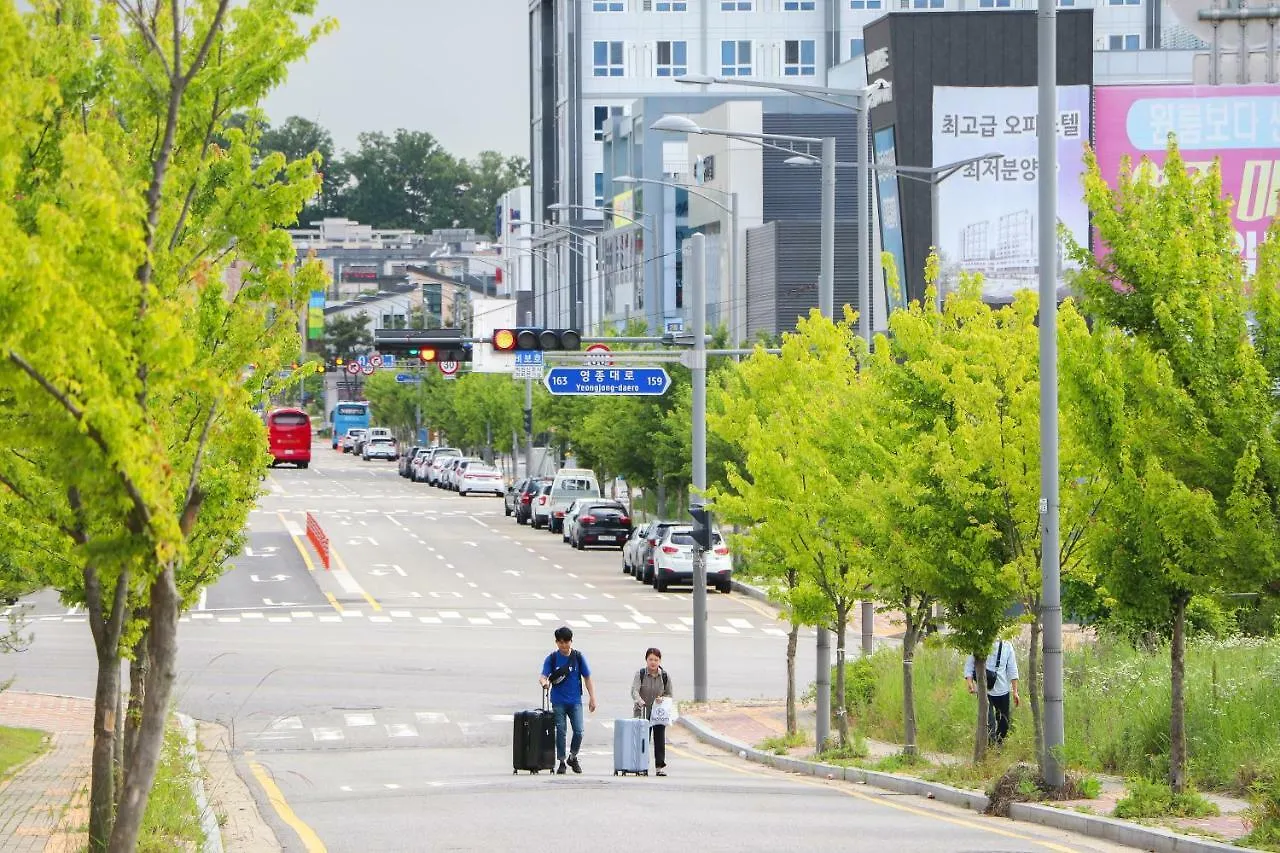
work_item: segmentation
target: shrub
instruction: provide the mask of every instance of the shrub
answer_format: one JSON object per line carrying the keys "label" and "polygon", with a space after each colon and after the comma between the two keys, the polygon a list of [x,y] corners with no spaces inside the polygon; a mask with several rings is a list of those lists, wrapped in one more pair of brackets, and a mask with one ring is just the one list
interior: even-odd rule
{"label": "shrub", "polygon": [[1241,843],[1261,849],[1280,851],[1280,777],[1256,781],[1251,787],[1251,805],[1246,815],[1247,824],[1250,830],[1249,834],[1241,839]]}
{"label": "shrub", "polygon": [[778,755],[786,755],[791,748],[807,745],[808,739],[807,734],[801,730],[791,734],[786,734],[767,738],[758,744],[757,748],[763,751],[768,751]]}
{"label": "shrub", "polygon": [[1127,795],[1117,803],[1113,813],[1116,817],[1127,819],[1146,819],[1166,817],[1202,817],[1219,815],[1218,807],[1191,789],[1176,795],[1166,783],[1147,779],[1136,779],[1130,782]]}

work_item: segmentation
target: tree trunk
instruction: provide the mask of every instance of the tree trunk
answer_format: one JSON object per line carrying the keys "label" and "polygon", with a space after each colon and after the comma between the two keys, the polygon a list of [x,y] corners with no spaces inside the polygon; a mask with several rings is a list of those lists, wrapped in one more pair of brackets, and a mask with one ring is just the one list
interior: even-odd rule
{"label": "tree trunk", "polygon": [[1027,685],[1033,722],[1036,755],[1044,760],[1044,734],[1043,729],[1040,656],[1040,644],[1043,633],[1040,610],[1038,606],[1032,610],[1033,618],[1030,629],[1030,645],[1027,671]]}
{"label": "tree trunk", "polygon": [[980,650],[974,654],[974,677],[977,690],[977,722],[974,746],[974,763],[981,763],[985,757],[989,738],[988,721],[988,701],[985,662],[989,653]]}
{"label": "tree trunk", "polygon": [[849,746],[849,727],[846,703],[845,648],[848,619],[848,608],[842,605],[837,607],[837,620],[836,629],[837,639],[836,662],[836,680],[833,701],[836,711],[837,727],[840,746],[844,748]]}
{"label": "tree trunk", "polygon": [[168,719],[169,703],[176,674],[177,630],[181,599],[176,588],[174,564],[166,564],[151,586],[149,600],[149,626],[147,640],[149,660],[145,678],[142,716],[132,752],[128,755],[124,789],[111,838],[109,853],[132,853],[136,847],[142,821],[160,757]]}
{"label": "tree trunk", "polygon": [[1184,709],[1185,644],[1185,616],[1188,600],[1186,596],[1180,596],[1174,601],[1173,630],[1171,649],[1171,716],[1169,785],[1175,793],[1184,792],[1186,785],[1186,766],[1187,758]]}
{"label": "tree trunk", "polygon": [[117,578],[110,611],[104,609],[100,582],[96,568],[87,565],[84,570],[86,582],[86,606],[95,643],[97,666],[95,690],[90,792],[89,851],[99,853],[107,849],[114,818],[116,790],[116,748],[119,740],[120,680],[120,645],[129,580],[127,571]]}
{"label": "tree trunk", "polygon": [[796,706],[796,680],[795,676],[797,644],[800,627],[798,623],[792,622],[788,636],[786,657],[787,665],[786,720],[787,735],[794,735],[798,729]]}
{"label": "tree trunk", "polygon": [[914,705],[914,684],[913,673],[914,651],[920,629],[913,620],[911,608],[904,608],[906,623],[906,629],[903,640],[902,663],[903,695],[904,744],[903,751],[905,755],[914,756],[918,753],[917,742],[917,726]]}
{"label": "tree trunk", "polygon": [[[127,784],[127,767],[131,764],[143,713],[146,690],[147,673],[149,668],[149,656],[148,640],[150,633],[149,623],[143,629],[133,648],[133,656],[129,665],[129,697],[123,727],[124,750]],[[118,794],[124,793],[122,786]]]}

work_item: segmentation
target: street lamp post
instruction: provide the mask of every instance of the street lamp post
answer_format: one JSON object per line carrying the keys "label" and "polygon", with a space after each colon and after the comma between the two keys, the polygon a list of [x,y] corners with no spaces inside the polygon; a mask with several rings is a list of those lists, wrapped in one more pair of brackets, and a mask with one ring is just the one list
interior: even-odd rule
{"label": "street lamp post", "polygon": [[[572,210],[594,211],[625,219],[633,224],[638,225],[652,236],[656,243],[657,237],[653,228],[642,221],[627,214],[611,211],[606,208],[590,205],[584,205],[559,202],[549,206],[548,209],[557,211]],[[581,318],[579,314],[578,323],[571,322],[570,325],[580,329],[585,327],[581,322]],[[599,237],[598,232],[587,232],[594,237]],[[641,216],[650,216],[642,212]]]}
{"label": "street lamp post", "polygon": [[686,185],[655,179],[634,177],[629,175],[613,177],[613,182],[625,185],[646,184],[683,189],[726,212],[730,217],[730,292],[731,321],[734,348],[741,348],[742,336],[739,313],[745,300],[740,300],[736,291],[740,275],[738,254],[739,250],[739,218],[738,193],[715,190],[729,197],[728,206],[703,192]]}

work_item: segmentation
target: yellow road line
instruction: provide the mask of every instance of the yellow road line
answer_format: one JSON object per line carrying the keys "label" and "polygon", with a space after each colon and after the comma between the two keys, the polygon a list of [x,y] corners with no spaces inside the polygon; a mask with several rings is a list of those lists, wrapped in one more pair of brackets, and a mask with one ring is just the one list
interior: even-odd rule
{"label": "yellow road line", "polygon": [[[340,570],[351,574],[345,562],[330,542],[330,551],[332,559]],[[380,604],[361,586],[360,591],[363,596],[369,603],[375,612],[383,610]]]}
{"label": "yellow road line", "polygon": [[326,591],[324,594],[330,603],[339,614],[345,612],[342,606],[332,594]]}
{"label": "yellow road line", "polygon": [[297,833],[305,849],[310,853],[327,853],[327,848],[313,830],[297,816],[286,800],[279,788],[264,768],[256,762],[250,761],[249,766],[255,778],[262,787],[270,803],[280,818]]}
{"label": "yellow road line", "polygon": [[[851,788],[843,783],[835,784],[788,775],[786,780],[805,785],[835,791],[848,796],[911,814],[1039,845],[1057,853],[1078,853],[1074,849],[1048,841],[987,825],[976,821],[944,815],[936,812],[911,806],[889,799],[866,794]],[[707,757],[674,745],[667,745],[669,749],[680,755],[708,764],[748,775],[777,781],[780,777],[775,773],[770,773]]]}
{"label": "yellow road line", "polygon": [[315,566],[305,546],[298,535],[294,533],[288,521],[283,515],[283,513],[277,512],[278,516],[302,557],[310,573],[315,572]]}

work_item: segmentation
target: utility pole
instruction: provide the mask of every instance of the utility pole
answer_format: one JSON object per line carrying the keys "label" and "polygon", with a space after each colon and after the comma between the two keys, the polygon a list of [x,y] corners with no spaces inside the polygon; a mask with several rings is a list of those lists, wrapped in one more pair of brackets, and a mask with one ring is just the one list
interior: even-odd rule
{"label": "utility pole", "polygon": [[1040,756],[1041,772],[1048,784],[1059,789],[1065,784],[1065,770],[1057,755],[1065,740],[1063,697],[1062,623],[1060,577],[1057,329],[1057,159],[1056,0],[1038,0],[1038,104],[1039,288],[1040,400],[1042,556],[1042,596],[1044,683],[1044,753]]}
{"label": "utility pole", "polygon": [[[533,465],[534,436],[533,430],[532,393],[532,379],[526,375],[523,417],[523,424],[526,441],[525,452],[526,476],[535,476]],[[533,326],[533,311],[526,311],[526,326]]]}
{"label": "utility pole", "polygon": [[[697,232],[686,241],[685,279],[690,285],[694,341],[691,369],[692,379],[692,483],[695,493],[704,494],[707,487],[706,475],[706,323],[705,236]],[[708,697],[707,648],[707,594],[705,552],[695,545],[693,597],[694,696],[696,702],[706,702]]]}

